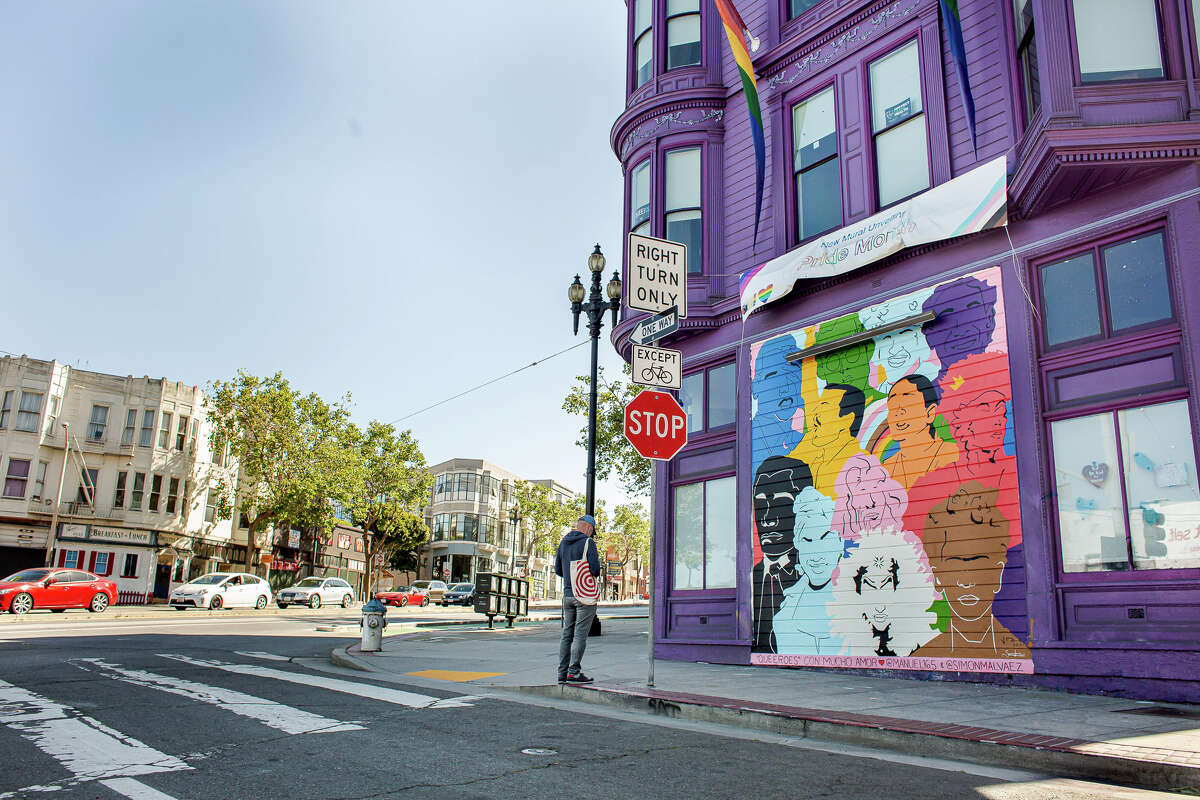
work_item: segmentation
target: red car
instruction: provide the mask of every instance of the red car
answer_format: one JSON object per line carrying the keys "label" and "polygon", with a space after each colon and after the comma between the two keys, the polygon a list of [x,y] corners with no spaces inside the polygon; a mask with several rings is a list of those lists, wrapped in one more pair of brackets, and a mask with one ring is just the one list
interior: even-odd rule
{"label": "red car", "polygon": [[0,581],[0,611],[6,610],[14,614],[23,614],[35,609],[47,609],[57,612],[70,608],[86,608],[91,612],[102,612],[118,598],[117,586],[114,582],[82,570],[43,568],[34,568],[18,572]]}
{"label": "red car", "polygon": [[424,591],[410,587],[406,587],[395,591],[385,592],[377,592],[375,598],[386,605],[398,607],[404,607],[410,605],[427,606],[430,601],[429,595]]}

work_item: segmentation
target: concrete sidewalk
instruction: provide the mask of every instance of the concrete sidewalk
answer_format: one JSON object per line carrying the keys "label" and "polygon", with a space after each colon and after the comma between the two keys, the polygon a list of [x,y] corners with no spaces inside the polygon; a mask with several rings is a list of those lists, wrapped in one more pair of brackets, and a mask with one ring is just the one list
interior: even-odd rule
{"label": "concrete sidewalk", "polygon": [[360,653],[357,645],[332,652],[333,663],[411,680],[436,679],[641,710],[645,712],[735,725],[786,734],[989,764],[1016,766],[1068,777],[1089,778],[1160,789],[1200,789],[1200,706],[1146,702],[1041,690],[855,673],[655,661],[655,689],[647,688],[646,620],[612,619],[605,621],[603,637],[590,639],[583,668],[597,683],[584,687],[555,684],[559,627],[551,623],[490,631],[467,628],[417,632],[388,638],[381,653]]}

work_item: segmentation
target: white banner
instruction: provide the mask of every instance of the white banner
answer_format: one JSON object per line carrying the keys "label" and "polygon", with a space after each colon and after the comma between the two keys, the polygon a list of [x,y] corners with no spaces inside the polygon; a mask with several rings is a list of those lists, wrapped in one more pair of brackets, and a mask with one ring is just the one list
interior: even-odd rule
{"label": "white banner", "polygon": [[787,295],[797,280],[829,277],[857,269],[909,247],[956,237],[1007,224],[1006,158],[1001,157],[868,218],[820,237],[742,274],[739,282],[743,319],[759,307]]}

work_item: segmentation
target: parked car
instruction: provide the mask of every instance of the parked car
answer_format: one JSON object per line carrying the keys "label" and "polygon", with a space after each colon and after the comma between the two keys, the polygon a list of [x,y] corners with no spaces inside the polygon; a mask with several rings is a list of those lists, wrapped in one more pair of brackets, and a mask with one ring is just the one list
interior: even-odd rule
{"label": "parked car", "polygon": [[34,568],[17,572],[0,581],[0,611],[6,610],[13,614],[24,614],[34,609],[43,608],[58,612],[71,608],[85,608],[94,613],[102,612],[110,605],[116,602],[118,594],[115,582],[82,570],[43,568]]}
{"label": "parked car", "polygon": [[429,595],[424,591],[410,587],[403,587],[393,591],[377,592],[375,598],[386,605],[397,607],[405,607],[409,605],[424,607],[428,605],[430,601]]}
{"label": "parked car", "polygon": [[431,602],[441,602],[448,586],[444,581],[438,580],[420,580],[413,583],[411,588],[420,590],[427,593]]}
{"label": "parked car", "polygon": [[475,593],[475,586],[471,583],[457,583],[449,586],[443,596],[442,605],[447,606],[453,604],[470,606],[474,603]]}
{"label": "parked car", "polygon": [[307,577],[290,587],[281,590],[276,597],[276,602],[279,608],[286,608],[292,604],[305,604],[314,609],[319,608],[323,603],[338,604],[347,609],[353,602],[353,589],[345,580],[338,578]]}
{"label": "parked car", "polygon": [[192,608],[207,608],[215,610],[225,607],[254,607],[260,609],[266,608],[271,594],[271,589],[265,580],[249,573],[216,572],[204,575],[176,588],[170,593],[169,602],[177,611]]}

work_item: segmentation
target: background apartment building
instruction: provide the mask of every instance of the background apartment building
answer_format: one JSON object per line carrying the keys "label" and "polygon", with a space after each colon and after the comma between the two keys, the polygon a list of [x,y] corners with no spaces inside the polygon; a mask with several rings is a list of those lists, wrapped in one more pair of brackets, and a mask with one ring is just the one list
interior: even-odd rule
{"label": "background apartment building", "polygon": [[[419,575],[458,583],[473,581],[477,572],[497,571],[512,574],[527,572],[531,579],[534,597],[554,596],[559,590],[558,578],[553,573],[553,560],[536,556],[528,563],[529,536],[515,502],[514,491],[518,476],[481,459],[455,458],[431,466],[436,481],[430,503],[422,512],[431,533],[429,543],[422,549]],[[527,481],[546,487],[556,501],[564,504],[576,496],[573,491],[551,478]]]}
{"label": "background apartment building", "polygon": [[[152,597],[165,597],[174,585],[244,557],[230,542],[231,522],[217,519],[212,490],[220,481],[233,482],[237,477],[222,453],[211,452],[202,389],[163,379],[113,375],[78,369],[62,363],[20,356],[0,358],[0,463],[5,480],[0,495],[0,575],[44,563],[48,549],[56,565],[90,570],[115,580],[125,602],[146,602]],[[57,501],[59,514],[56,532],[49,529]]]}

